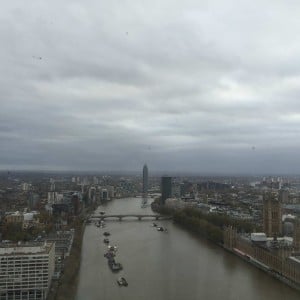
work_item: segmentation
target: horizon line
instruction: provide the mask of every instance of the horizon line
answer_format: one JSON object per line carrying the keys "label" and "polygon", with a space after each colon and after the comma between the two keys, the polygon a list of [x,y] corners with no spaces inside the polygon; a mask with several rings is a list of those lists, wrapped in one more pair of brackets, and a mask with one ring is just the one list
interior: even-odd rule
{"label": "horizon line", "polygon": [[[138,175],[142,172],[139,170],[120,170],[116,171],[112,170],[99,171],[93,170],[70,170],[64,169],[66,170],[50,169],[9,169],[0,169],[0,174],[7,173],[32,173],[67,174],[71,175],[72,174],[80,174],[93,175],[97,174],[102,175]],[[201,172],[193,171],[170,171],[172,170],[166,171],[156,170],[149,172],[156,175],[167,175],[165,174],[176,176],[174,175],[181,176],[223,176],[230,177],[235,176],[233,177],[241,176],[239,177],[245,176],[249,177],[264,176],[300,176],[300,173],[278,173],[273,172],[259,173],[235,172],[231,173],[223,172],[213,172],[205,171]]]}

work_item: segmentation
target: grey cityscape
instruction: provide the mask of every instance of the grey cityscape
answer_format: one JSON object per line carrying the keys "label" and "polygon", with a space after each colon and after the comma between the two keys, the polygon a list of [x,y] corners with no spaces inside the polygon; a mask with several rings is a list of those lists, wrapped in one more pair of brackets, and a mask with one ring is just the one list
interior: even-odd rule
{"label": "grey cityscape", "polygon": [[293,1],[220,1],[212,0],[146,1],[142,0],[84,1],[46,1],[28,0],[2,3],[0,13],[0,66],[0,213],[0,300],[46,299],[51,300],[153,300],[244,299],[298,300],[300,296],[300,165],[299,160],[300,96],[300,44],[297,38],[300,28],[300,3]]}

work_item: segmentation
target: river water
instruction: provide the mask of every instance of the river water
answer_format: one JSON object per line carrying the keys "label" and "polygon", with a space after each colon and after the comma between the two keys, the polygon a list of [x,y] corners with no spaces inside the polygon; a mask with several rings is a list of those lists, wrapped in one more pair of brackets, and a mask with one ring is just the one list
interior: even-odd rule
{"label": "river water", "polygon": [[[167,228],[169,232],[158,232],[152,225],[153,221],[146,220],[139,221],[135,219],[120,221],[106,221],[106,229],[99,228],[94,225],[87,225],[84,233],[81,263],[76,300],[116,300],[123,299],[138,300],[147,299],[163,300],[202,299],[243,300],[264,299],[280,300],[284,299],[291,300],[300,300],[300,294],[282,283],[215,245],[188,232],[169,221],[154,221],[160,225]],[[142,208],[142,198],[126,198],[124,199],[114,200],[97,209],[96,214],[103,210],[107,214],[146,213],[152,213],[150,206]],[[108,247],[103,242],[103,231],[109,231],[111,244],[118,246],[116,261],[121,262],[124,268],[120,273],[112,273],[103,255]],[[124,276],[128,282],[128,287],[119,287],[116,281],[119,276]]]}

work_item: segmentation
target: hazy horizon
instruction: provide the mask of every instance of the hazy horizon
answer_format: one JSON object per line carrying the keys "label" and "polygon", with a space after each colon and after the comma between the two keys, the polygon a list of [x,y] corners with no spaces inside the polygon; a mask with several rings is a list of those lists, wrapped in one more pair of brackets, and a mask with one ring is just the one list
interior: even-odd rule
{"label": "hazy horizon", "polygon": [[[0,174],[7,174],[11,175],[23,173],[34,174],[46,174],[61,175],[84,176],[142,176],[142,169],[138,170],[78,170],[74,170],[36,169],[28,169],[24,170],[20,169],[12,169],[8,170],[0,169]],[[300,177],[300,173],[289,174],[285,173],[259,173],[255,174],[247,173],[225,173],[201,172],[181,171],[177,172],[171,171],[165,171],[149,170],[149,177],[163,176],[182,177],[232,177],[236,178],[241,177],[260,177]]]}

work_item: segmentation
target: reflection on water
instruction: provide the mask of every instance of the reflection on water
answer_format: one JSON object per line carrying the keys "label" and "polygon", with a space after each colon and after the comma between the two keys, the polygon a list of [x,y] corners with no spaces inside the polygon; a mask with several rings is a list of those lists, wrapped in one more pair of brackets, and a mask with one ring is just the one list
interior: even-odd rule
{"label": "reflection on water", "polygon": [[[116,300],[121,299],[177,300],[186,299],[222,299],[226,300],[239,299],[247,300],[258,299],[268,299],[277,300],[285,298],[290,300],[299,299],[299,293],[293,290],[259,270],[248,264],[217,246],[186,231],[169,221],[154,221],[160,225],[167,228],[168,232],[158,232],[156,228],[152,226],[153,221],[132,219],[120,221],[106,221],[107,226],[103,229],[90,225],[86,227],[84,238],[79,282],[77,296],[77,300],[90,299],[112,299]],[[131,213],[146,213],[153,214],[149,205],[142,208],[143,198],[129,198],[112,201],[98,209],[98,213],[102,210],[108,213],[120,214]],[[119,246],[116,259],[123,264],[124,270],[116,274],[111,272],[103,255],[108,247],[103,242],[103,231],[109,231],[111,244]],[[118,287],[116,280],[120,275],[125,277],[129,283],[129,287]]]}

